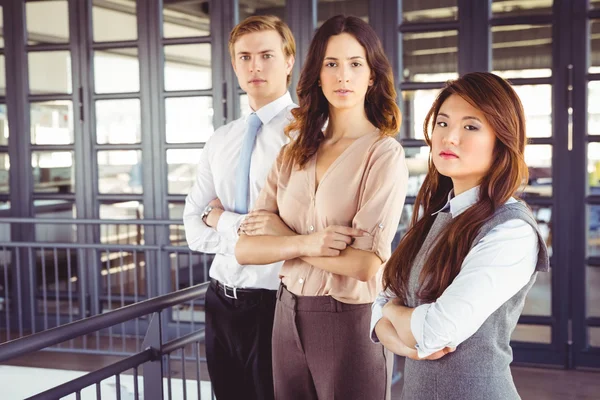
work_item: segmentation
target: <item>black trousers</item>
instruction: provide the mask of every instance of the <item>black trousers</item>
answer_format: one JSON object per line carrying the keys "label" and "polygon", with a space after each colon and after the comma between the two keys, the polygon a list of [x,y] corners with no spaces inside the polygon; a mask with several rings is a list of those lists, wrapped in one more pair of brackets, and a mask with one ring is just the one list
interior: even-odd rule
{"label": "black trousers", "polygon": [[215,280],[211,282],[206,294],[205,310],[206,320],[205,337],[207,364],[212,386],[217,400],[270,400],[274,398],[272,364],[272,334],[277,291],[258,289],[237,290],[237,299],[229,298],[233,293],[229,291],[225,293],[222,286],[218,286]]}

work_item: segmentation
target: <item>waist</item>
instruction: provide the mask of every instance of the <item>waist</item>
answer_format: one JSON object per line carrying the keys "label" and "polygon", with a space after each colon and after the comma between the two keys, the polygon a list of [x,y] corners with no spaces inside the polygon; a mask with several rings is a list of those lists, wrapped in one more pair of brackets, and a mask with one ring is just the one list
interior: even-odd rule
{"label": "waist", "polygon": [[266,265],[250,265],[242,266],[238,264],[234,256],[228,255],[217,254],[212,262],[209,273],[210,277],[222,283],[239,288],[252,289],[262,289],[277,290],[279,283],[279,273],[282,263],[277,263]]}
{"label": "waist", "polygon": [[281,284],[277,292],[277,299],[284,305],[298,311],[321,312],[344,312],[367,308],[370,309],[371,305],[370,303],[360,304],[350,304],[341,302],[330,296],[298,296],[288,290],[283,283]]}
{"label": "waist", "polygon": [[267,289],[259,289],[243,288],[239,288],[222,283],[215,279],[211,278],[210,281],[210,285],[217,294],[225,297],[230,299],[234,299],[243,300],[250,299],[261,298],[266,295],[270,295],[272,296],[275,291]]}

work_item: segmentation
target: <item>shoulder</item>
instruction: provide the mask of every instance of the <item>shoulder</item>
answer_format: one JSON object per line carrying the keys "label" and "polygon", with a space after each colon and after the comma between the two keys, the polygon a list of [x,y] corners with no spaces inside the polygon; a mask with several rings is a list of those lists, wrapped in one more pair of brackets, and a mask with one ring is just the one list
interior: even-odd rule
{"label": "shoulder", "polygon": [[395,139],[386,135],[385,137],[379,137],[372,143],[367,152],[369,165],[382,165],[385,170],[393,171],[404,170],[408,175],[408,170],[406,165],[404,149],[400,143]]}
{"label": "shoulder", "polygon": [[245,125],[245,117],[241,117],[237,119],[219,127],[215,131],[211,137],[208,142],[218,142],[227,139],[230,135],[234,134],[240,130],[243,130]]}

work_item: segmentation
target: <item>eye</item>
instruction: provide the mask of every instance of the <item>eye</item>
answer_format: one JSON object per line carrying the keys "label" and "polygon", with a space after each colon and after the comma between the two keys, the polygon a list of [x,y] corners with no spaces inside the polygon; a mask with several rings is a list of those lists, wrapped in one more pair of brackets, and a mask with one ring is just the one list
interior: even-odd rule
{"label": "eye", "polygon": [[329,62],[324,65],[327,67],[333,67],[337,66],[337,63],[333,62]]}
{"label": "eye", "polygon": [[471,125],[467,125],[466,124],[465,129],[470,131],[474,131],[478,130],[478,127]]}
{"label": "eye", "polygon": [[268,59],[273,58],[273,55],[271,54],[265,54],[264,53],[263,58]]}
{"label": "eye", "polygon": [[353,62],[351,65],[354,67],[358,67],[362,65],[361,63],[357,62]]}
{"label": "eye", "polygon": [[449,125],[445,122],[443,121],[439,121],[435,124],[441,127],[446,127]]}
{"label": "eye", "polygon": [[244,55],[240,57],[241,60],[246,61],[250,59],[250,56]]}

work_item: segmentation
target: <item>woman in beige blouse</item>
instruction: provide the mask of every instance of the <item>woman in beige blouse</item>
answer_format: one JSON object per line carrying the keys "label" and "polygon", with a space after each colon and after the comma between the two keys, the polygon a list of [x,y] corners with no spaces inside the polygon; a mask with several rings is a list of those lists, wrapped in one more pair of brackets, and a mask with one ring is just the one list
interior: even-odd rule
{"label": "woman in beige blouse", "polygon": [[375,276],[391,253],[391,243],[398,225],[405,198],[408,174],[402,146],[393,138],[400,128],[400,112],[395,102],[396,94],[390,65],[375,33],[369,25],[355,17],[336,16],[325,22],[314,35],[298,86],[299,108],[292,111],[294,119],[285,130],[293,141],[283,149],[270,173],[254,210],[241,226],[236,256],[240,264],[267,264],[284,260],[273,331],[273,364],[276,399],[384,399],[389,394],[390,376],[386,363],[390,361],[382,346],[372,343],[368,335],[370,308],[380,286]]}

